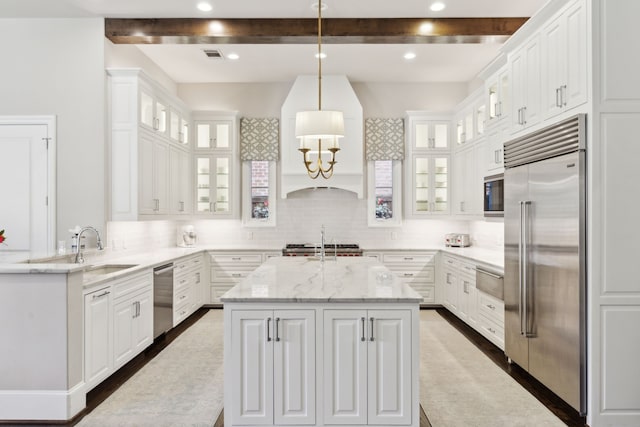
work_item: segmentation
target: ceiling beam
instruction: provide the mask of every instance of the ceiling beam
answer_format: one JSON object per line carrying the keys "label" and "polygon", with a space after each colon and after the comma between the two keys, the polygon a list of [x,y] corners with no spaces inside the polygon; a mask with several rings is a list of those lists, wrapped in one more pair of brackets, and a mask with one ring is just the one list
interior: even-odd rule
{"label": "ceiling beam", "polygon": [[[117,44],[317,44],[317,19],[213,19],[191,18],[147,19],[124,19],[106,18],[105,23],[105,36]],[[435,19],[419,18],[325,18],[322,22],[322,42],[329,44],[411,44],[434,43],[502,43],[526,22],[528,18],[439,18]]]}

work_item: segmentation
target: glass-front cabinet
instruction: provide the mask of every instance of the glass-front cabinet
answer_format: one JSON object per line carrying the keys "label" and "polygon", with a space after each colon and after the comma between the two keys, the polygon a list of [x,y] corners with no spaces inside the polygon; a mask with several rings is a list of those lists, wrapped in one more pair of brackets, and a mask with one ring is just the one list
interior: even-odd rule
{"label": "glass-front cabinet", "polygon": [[146,88],[141,88],[140,93],[140,124],[143,126],[160,133],[166,135],[169,128],[168,125],[168,107],[166,102],[154,96],[151,90],[146,90]]}
{"label": "glass-front cabinet", "polygon": [[413,184],[414,190],[412,212],[417,215],[432,214],[448,214],[450,209],[449,204],[449,164],[450,160],[449,156],[440,155],[415,155],[413,158]]}
{"label": "glass-front cabinet", "polygon": [[412,141],[413,148],[418,149],[427,149],[448,150],[449,148],[450,121],[426,120],[410,120],[411,126],[410,133],[411,131],[410,137]]}
{"label": "glass-front cabinet", "polygon": [[196,166],[197,181],[196,188],[196,213],[229,214],[231,210],[231,190],[230,186],[232,169],[230,156],[210,155],[205,156],[197,155],[195,160]]}
{"label": "glass-front cabinet", "polygon": [[232,121],[224,121],[200,121],[196,123],[196,132],[197,136],[196,141],[196,149],[232,149]]}

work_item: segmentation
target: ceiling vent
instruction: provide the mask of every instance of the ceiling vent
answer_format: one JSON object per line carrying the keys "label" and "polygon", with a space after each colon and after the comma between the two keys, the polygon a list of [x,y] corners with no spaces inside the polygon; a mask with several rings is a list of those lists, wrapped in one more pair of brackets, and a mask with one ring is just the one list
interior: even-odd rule
{"label": "ceiling vent", "polygon": [[207,57],[214,59],[224,59],[222,52],[216,49],[205,49],[204,52],[205,53]]}

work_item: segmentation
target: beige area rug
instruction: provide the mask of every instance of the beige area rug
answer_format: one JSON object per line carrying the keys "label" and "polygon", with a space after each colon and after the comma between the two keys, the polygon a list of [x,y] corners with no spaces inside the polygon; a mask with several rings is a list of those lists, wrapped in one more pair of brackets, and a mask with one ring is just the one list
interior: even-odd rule
{"label": "beige area rug", "polygon": [[210,311],[177,338],[101,404],[81,420],[78,426],[113,427],[128,426],[147,427],[213,426],[222,409],[223,403],[223,310],[208,310]]}
{"label": "beige area rug", "polygon": [[420,356],[420,400],[427,416],[433,427],[472,427],[565,426],[565,424],[500,368],[496,365],[434,310],[422,310],[420,318],[421,351]]}

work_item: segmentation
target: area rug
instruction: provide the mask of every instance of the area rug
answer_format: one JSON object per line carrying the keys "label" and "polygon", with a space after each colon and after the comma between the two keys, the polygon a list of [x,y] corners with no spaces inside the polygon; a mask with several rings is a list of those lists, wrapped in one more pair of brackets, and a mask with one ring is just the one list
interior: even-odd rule
{"label": "area rug", "polygon": [[434,427],[520,427],[536,426],[561,427],[566,425],[507,374],[498,367],[465,337],[453,327],[434,310],[421,310],[420,317],[421,350],[420,357],[420,400],[429,420]]}
{"label": "area rug", "polygon": [[145,427],[213,426],[223,407],[223,310],[209,310],[204,316],[178,337],[102,403],[80,421],[77,426],[92,427],[128,426]]}

